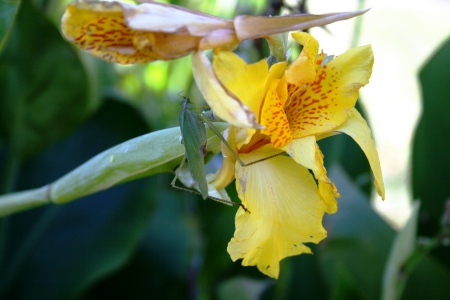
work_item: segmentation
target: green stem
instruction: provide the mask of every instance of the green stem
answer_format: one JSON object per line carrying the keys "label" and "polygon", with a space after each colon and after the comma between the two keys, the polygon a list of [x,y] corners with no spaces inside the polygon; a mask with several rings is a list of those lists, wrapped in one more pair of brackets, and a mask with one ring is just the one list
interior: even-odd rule
{"label": "green stem", "polygon": [[267,59],[267,64],[268,62],[269,67],[274,64],[278,62],[286,61],[287,57],[286,56],[286,46],[287,42],[286,38],[286,34],[275,34],[277,35],[273,35],[266,37],[265,37],[268,43],[270,50],[270,55]]}
{"label": "green stem", "polygon": [[35,189],[12,193],[0,196],[0,217],[6,216],[14,213],[50,203],[49,194],[49,185],[43,187]]}

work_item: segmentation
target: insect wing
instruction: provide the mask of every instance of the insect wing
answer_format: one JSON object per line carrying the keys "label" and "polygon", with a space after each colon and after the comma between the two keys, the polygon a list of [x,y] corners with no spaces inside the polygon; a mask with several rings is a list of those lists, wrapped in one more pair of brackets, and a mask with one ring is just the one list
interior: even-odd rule
{"label": "insect wing", "polygon": [[193,179],[197,184],[201,193],[203,198],[206,199],[208,195],[208,189],[205,170],[204,157],[206,154],[206,148],[207,138],[206,129],[201,115],[193,109],[194,107],[190,102],[188,98],[185,98],[180,114],[180,124],[181,132],[184,143],[186,154],[191,175]]}

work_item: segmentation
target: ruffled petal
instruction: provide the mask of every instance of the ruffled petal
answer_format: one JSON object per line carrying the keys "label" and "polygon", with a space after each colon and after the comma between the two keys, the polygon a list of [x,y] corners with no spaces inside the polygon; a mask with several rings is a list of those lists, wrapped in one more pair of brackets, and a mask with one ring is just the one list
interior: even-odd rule
{"label": "ruffled petal", "polygon": [[[256,265],[261,272],[276,279],[279,274],[279,262],[283,258],[304,253],[311,253],[310,249],[304,243],[317,243],[326,237],[326,232],[322,225],[322,220],[326,207],[317,190],[317,186],[308,169],[295,163],[291,158],[284,156],[278,156],[247,167],[236,166],[236,183],[239,197],[249,212],[239,208],[236,217],[236,231],[227,248],[232,260],[243,259],[242,265],[247,266]],[[266,157],[277,150],[268,145],[258,150],[241,157],[247,161],[254,161]]]}
{"label": "ruffled petal", "polygon": [[334,130],[346,134],[353,138],[358,144],[361,148],[365,154],[368,160],[375,178],[374,184],[375,184],[378,193],[384,201],[385,197],[385,189],[382,174],[379,158],[371,133],[370,129],[367,123],[357,110],[352,108],[346,122]]}
{"label": "ruffled petal", "polygon": [[337,204],[336,197],[341,197],[335,185],[327,176],[327,172],[323,163],[323,155],[319,147],[316,142],[316,138],[312,135],[307,137],[293,140],[283,148],[296,162],[313,171],[315,177],[318,181],[319,185],[319,192],[327,205],[327,209],[326,212],[330,214],[337,212]]}
{"label": "ruffled petal", "polygon": [[221,118],[229,123],[238,127],[247,128],[254,128],[259,129],[262,127],[257,123],[255,115],[248,106],[243,103],[240,99],[233,94],[218,80],[217,75],[214,71],[209,60],[204,52],[198,51],[193,54],[192,62],[194,78],[199,89],[205,98],[206,101],[213,111]]}
{"label": "ruffled petal", "polygon": [[351,49],[334,59],[326,65],[321,66],[322,59],[321,57],[316,61],[317,71],[316,77],[313,82],[307,83],[304,89],[296,91],[291,94],[291,102],[285,109],[287,115],[289,120],[291,129],[294,133],[294,138],[300,138],[305,136],[327,132],[332,130],[344,122],[346,119],[350,109],[355,105],[360,87],[368,83],[371,74],[373,62],[373,53],[370,45]]}

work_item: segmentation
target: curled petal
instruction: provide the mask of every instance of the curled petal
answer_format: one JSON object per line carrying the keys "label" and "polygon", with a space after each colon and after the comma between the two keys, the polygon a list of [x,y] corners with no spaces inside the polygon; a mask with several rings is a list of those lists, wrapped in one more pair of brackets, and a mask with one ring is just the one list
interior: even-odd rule
{"label": "curled petal", "polygon": [[357,110],[352,108],[346,122],[334,130],[346,134],[353,138],[358,144],[361,148],[365,154],[368,160],[375,178],[374,184],[375,184],[378,193],[384,201],[385,197],[385,191],[381,168],[379,159],[375,144],[372,138],[371,132],[369,127],[367,123]]}
{"label": "curled petal", "polygon": [[[295,163],[291,158],[284,156],[279,156],[245,167],[236,164],[236,183],[239,197],[249,212],[239,208],[236,218],[236,230],[234,236],[228,244],[228,251],[233,261],[243,258],[242,265],[247,266],[256,265],[261,272],[276,279],[279,274],[279,262],[283,258],[304,253],[311,253],[310,248],[303,243],[317,243],[326,237],[326,232],[322,225],[322,217],[327,207],[318,193],[316,184],[308,170],[304,167]],[[241,157],[247,161],[253,161],[266,157],[277,150],[270,146],[266,146]]]}
{"label": "curled petal", "polygon": [[193,74],[198,87],[205,98],[207,103],[215,113],[218,116],[229,123],[238,127],[261,129],[262,127],[257,122],[254,114],[249,107],[245,104],[222,84],[217,77],[206,54],[200,51],[198,51],[193,54]]}
{"label": "curled petal", "polygon": [[308,33],[301,32],[297,32],[292,34],[293,39],[297,42],[303,46],[302,52],[300,54],[289,66],[286,72],[287,81],[291,85],[296,87],[300,87],[304,84],[312,82],[316,77],[316,57],[318,53],[319,45],[317,40]]}
{"label": "curled petal", "polygon": [[335,185],[327,176],[327,172],[323,163],[323,155],[318,145],[317,145],[315,136],[309,136],[304,138],[292,140],[288,145],[283,148],[296,162],[313,171],[315,177],[318,181],[319,187],[319,192],[327,205],[327,213],[331,214],[337,212],[337,204],[336,197],[341,197]]}

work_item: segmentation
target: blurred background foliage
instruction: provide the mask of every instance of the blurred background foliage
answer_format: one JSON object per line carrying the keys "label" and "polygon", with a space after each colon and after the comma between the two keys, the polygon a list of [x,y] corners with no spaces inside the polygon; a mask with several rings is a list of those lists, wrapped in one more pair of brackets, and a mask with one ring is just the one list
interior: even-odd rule
{"label": "blurred background foliage", "polygon": [[[320,142],[330,175],[340,190],[339,212],[323,219],[329,236],[321,244],[312,246],[314,254],[288,258],[282,261],[280,278],[276,280],[265,277],[253,267],[241,267],[240,262],[232,263],[226,251],[227,244],[233,234],[236,208],[201,200],[200,196],[171,189],[172,174],[164,174],[127,183],[61,206],[47,206],[0,219],[0,299],[171,299],[293,299],[301,297],[311,299],[447,299],[450,282],[450,256],[448,234],[450,223],[450,207],[444,203],[449,200],[450,140],[449,98],[450,94],[450,40],[446,40],[419,73],[423,94],[423,113],[414,138],[411,184],[414,198],[421,201],[420,209],[401,230],[394,230],[370,206],[372,182],[369,166],[362,152],[350,138],[339,136]],[[112,65],[78,51],[61,36],[59,25],[66,2],[59,0],[0,0],[0,194],[38,187],[50,183],[105,149],[146,133],[177,125],[182,93],[198,104],[203,103],[192,76],[190,56],[173,61],[131,66]],[[206,1],[180,0],[173,3],[229,18],[239,14],[279,14],[283,1]],[[244,41],[236,51],[250,63],[269,55],[264,40]],[[308,10],[304,3],[295,3],[289,7],[295,12]],[[228,194],[237,201],[236,190],[230,185]]]}

